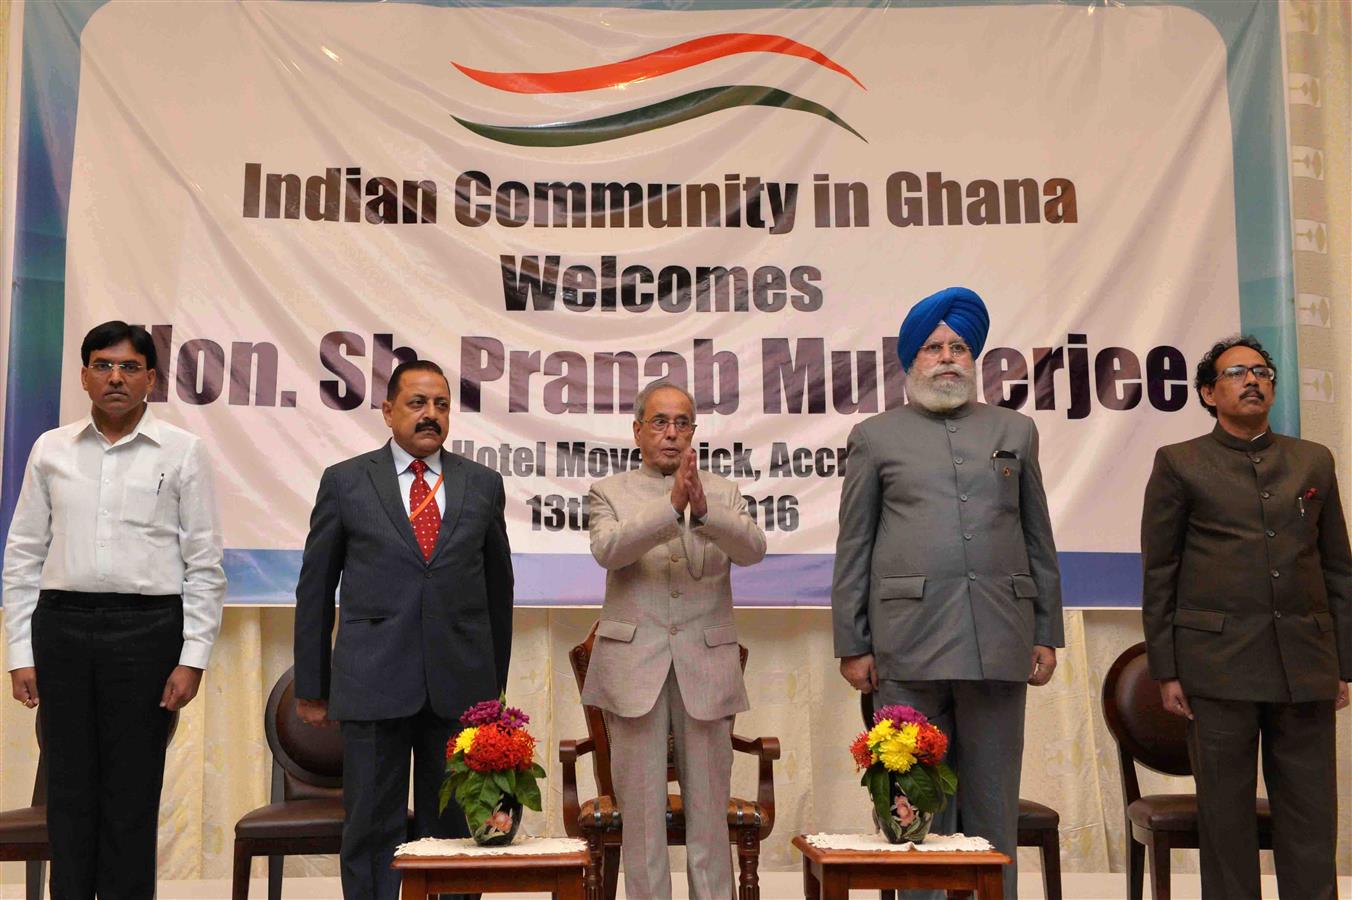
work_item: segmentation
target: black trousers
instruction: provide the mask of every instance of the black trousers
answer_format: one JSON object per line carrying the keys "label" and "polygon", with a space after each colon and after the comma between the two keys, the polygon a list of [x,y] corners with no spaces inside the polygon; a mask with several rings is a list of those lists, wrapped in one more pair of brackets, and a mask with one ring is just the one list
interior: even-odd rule
{"label": "black trousers", "polygon": [[[370,721],[343,721],[341,725],[344,743],[344,800],[345,816],[340,856],[340,870],[344,900],[399,900],[401,878],[390,866],[396,845],[407,840],[407,805],[411,754],[413,763],[414,837],[461,838],[471,835],[461,810],[452,798],[443,815],[438,813],[439,795],[444,774],[447,742],[459,729],[458,723],[438,716],[427,705],[416,716]],[[446,897],[464,897],[469,895],[442,895]]]}
{"label": "black trousers", "polygon": [[1261,900],[1259,856],[1255,804],[1260,737],[1263,772],[1272,815],[1274,859],[1280,897],[1302,900],[1336,900],[1337,798],[1334,701],[1275,703],[1223,700],[1193,696],[1188,699],[1195,717],[1188,726],[1188,747],[1198,792],[1202,895],[1205,900]]}
{"label": "black trousers", "polygon": [[159,706],[164,687],[181,654],[183,618],[181,598],[42,591],[32,619],[32,637],[47,774],[47,816],[52,855],[50,889],[52,900],[150,900],[155,894],[158,815],[170,714]]}

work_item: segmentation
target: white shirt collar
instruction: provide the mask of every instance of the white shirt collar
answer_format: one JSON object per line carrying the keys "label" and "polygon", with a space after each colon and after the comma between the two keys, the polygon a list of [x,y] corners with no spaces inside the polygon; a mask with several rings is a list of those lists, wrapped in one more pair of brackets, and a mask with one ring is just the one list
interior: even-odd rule
{"label": "white shirt collar", "polygon": [[[390,444],[394,460],[396,474],[401,474],[407,470],[413,461],[414,457],[400,446],[397,442],[391,439]],[[422,459],[434,476],[439,476],[441,472],[441,448]]]}
{"label": "white shirt collar", "polygon": [[[162,444],[160,425],[149,404],[143,404],[143,412],[137,424],[131,432],[109,446],[119,446],[133,441],[139,436],[143,436],[157,445]],[[88,434],[107,443],[94,420],[92,410],[86,418],[84,427],[77,433],[77,437]]]}

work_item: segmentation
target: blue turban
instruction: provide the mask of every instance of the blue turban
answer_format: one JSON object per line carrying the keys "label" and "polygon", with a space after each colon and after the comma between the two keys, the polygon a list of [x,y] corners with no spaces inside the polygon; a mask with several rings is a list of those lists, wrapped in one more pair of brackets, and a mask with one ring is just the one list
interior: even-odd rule
{"label": "blue turban", "polygon": [[897,343],[897,353],[903,369],[909,371],[919,351],[942,320],[970,346],[974,358],[982,352],[989,328],[989,316],[983,300],[972,290],[962,287],[950,287],[929,296],[919,302],[910,310],[901,326]]}

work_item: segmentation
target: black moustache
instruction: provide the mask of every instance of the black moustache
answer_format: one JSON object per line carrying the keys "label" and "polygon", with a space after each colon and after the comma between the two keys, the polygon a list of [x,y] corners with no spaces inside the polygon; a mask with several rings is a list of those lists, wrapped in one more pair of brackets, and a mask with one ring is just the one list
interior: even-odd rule
{"label": "black moustache", "polygon": [[422,420],[415,428],[415,432],[425,431],[429,430],[439,434],[441,433],[441,427],[437,422],[430,420]]}

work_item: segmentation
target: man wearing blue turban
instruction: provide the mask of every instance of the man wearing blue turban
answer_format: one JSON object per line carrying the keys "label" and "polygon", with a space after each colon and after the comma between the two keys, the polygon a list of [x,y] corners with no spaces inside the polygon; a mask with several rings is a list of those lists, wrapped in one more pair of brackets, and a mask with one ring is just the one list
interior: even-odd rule
{"label": "man wearing blue turban", "polygon": [[932,334],[941,324],[945,324],[961,338],[971,351],[968,361],[972,360],[982,352],[989,329],[989,316],[984,301],[973,291],[964,287],[950,287],[923,299],[910,310],[902,324],[898,338],[897,351],[903,369],[909,373],[920,348],[929,342]]}
{"label": "man wearing blue turban", "polygon": [[[876,692],[875,707],[905,703],[924,713],[950,737],[948,760],[958,774],[958,793],[932,824],[934,832],[979,835],[1015,859],[1026,687],[1047,684],[1056,665],[1055,648],[1063,645],[1059,570],[1038,459],[1038,433],[1030,417],[977,401],[975,360],[985,345],[990,320],[983,300],[970,289],[955,286],[926,297],[910,310],[900,329],[896,351],[906,375],[907,404],[866,419],[851,431],[840,510],[832,598],[835,652],[843,675],[860,692]],[[1018,896],[1015,864],[1004,872],[1004,897]],[[943,897],[943,891],[908,894],[912,897]]]}

